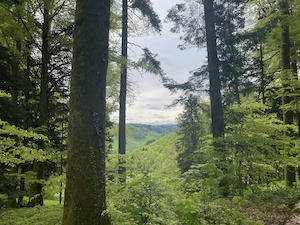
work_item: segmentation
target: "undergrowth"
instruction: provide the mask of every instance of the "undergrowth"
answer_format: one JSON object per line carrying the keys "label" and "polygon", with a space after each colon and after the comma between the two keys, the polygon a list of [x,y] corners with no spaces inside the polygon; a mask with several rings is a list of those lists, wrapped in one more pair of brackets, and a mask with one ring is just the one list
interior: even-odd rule
{"label": "undergrowth", "polygon": [[[138,172],[134,170],[135,174],[128,173],[128,178],[125,185],[118,182],[117,177],[112,181],[108,181],[108,212],[112,219],[112,224],[123,225],[155,224],[201,225],[212,224],[227,225],[271,225],[280,224],[288,215],[294,203],[300,201],[300,190],[295,188],[282,188],[275,190],[266,190],[244,197],[234,196],[236,197],[218,198],[212,200],[210,194],[212,190],[205,190],[188,194],[180,191],[178,186],[176,190],[167,189],[165,185],[168,183],[171,187],[178,184],[178,179],[165,178],[157,182],[155,175],[145,171]],[[61,224],[63,207],[62,205],[56,205],[54,206],[37,206],[33,208],[7,209],[2,209],[0,215],[0,225],[54,225]]]}
{"label": "undergrowth", "polygon": [[0,224],[3,225],[56,225],[61,224],[63,214],[62,213],[63,206],[61,205],[56,205],[54,206],[36,206],[32,208],[9,209],[5,209],[1,211],[0,218]]}
{"label": "undergrowth", "polygon": [[[296,188],[256,188],[254,193],[250,187],[246,197],[236,196],[223,198],[221,194],[222,192],[219,187],[223,174],[214,164],[203,165],[193,172],[184,174],[186,176],[175,175],[169,176],[165,173],[163,176],[147,169],[141,164],[134,161],[134,159],[129,154],[126,159],[126,174],[121,176],[117,173],[111,173],[107,182],[107,212],[110,215],[113,225],[140,225],[145,224],[152,225],[156,224],[165,225],[206,225],[210,224],[227,225],[273,225],[278,224],[286,218],[293,205],[300,200],[300,190]],[[52,225],[61,224],[63,213],[63,205],[56,205],[54,206],[37,206],[33,208],[7,209],[0,210],[0,225]],[[117,156],[109,160],[111,164],[118,161]],[[126,177],[126,182],[119,182],[124,180]]]}

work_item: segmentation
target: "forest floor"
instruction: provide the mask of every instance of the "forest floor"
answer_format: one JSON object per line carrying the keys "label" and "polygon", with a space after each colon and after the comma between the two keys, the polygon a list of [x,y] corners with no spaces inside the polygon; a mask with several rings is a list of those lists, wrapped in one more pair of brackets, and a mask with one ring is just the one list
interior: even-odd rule
{"label": "forest floor", "polygon": [[[266,199],[261,199],[256,196],[249,196],[245,198],[242,204],[232,204],[232,198],[226,198],[230,205],[230,208],[245,213],[247,217],[255,221],[259,221],[265,225],[300,225],[300,202],[296,204],[296,208],[294,208],[294,202],[285,202],[292,205],[278,205],[272,200],[277,199],[275,195],[271,201],[266,201]],[[10,209],[0,209],[0,225],[10,225],[29,224],[33,225],[42,224],[61,224],[62,214],[62,205],[51,205],[53,206],[36,207],[32,208]],[[295,212],[294,214],[291,212]],[[296,215],[296,217],[292,216]]]}
{"label": "forest floor", "polygon": [[[245,198],[243,204],[231,204],[231,208],[246,214],[247,217],[255,221],[259,221],[266,225],[300,225],[300,204],[299,199],[290,200],[284,203],[285,204],[280,204],[275,200],[277,196],[273,196],[273,199],[262,199],[256,196],[249,196]],[[230,203],[232,199],[228,198],[227,199]]]}

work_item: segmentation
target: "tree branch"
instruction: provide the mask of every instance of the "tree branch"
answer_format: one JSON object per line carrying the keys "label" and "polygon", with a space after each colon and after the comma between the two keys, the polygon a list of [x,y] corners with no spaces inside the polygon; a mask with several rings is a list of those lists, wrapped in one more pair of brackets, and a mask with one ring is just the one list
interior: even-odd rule
{"label": "tree branch", "polygon": [[17,14],[13,12],[5,6],[2,4],[0,4],[0,6],[9,12],[20,20],[27,32],[30,37],[30,38],[33,42],[36,47],[41,51],[41,48],[35,40],[31,35],[29,30],[26,24],[20,15],[17,15]]}
{"label": "tree branch", "polygon": [[55,13],[51,16],[47,22],[51,21],[57,14],[58,16],[58,14],[61,10],[65,4],[66,2],[66,0],[64,0],[64,1],[59,7]]}

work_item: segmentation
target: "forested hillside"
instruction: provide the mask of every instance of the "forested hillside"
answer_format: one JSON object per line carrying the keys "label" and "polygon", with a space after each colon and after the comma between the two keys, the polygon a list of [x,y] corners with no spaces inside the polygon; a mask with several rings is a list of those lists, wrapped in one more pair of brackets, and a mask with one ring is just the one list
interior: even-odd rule
{"label": "forested hillside", "polygon": [[161,135],[162,136],[167,135],[171,133],[177,132],[178,130],[178,128],[176,124],[171,125],[156,125],[138,124],[128,124],[129,126],[133,126],[140,129],[141,130],[145,130],[152,131]]}
{"label": "forested hillside", "polygon": [[132,156],[135,159],[146,169],[160,174],[162,175],[165,174],[169,175],[178,173],[179,171],[176,161],[177,154],[175,146],[177,139],[177,134],[170,134],[160,138],[154,142],[149,144],[150,145],[141,146],[133,151]]}
{"label": "forested hillside", "polygon": [[[232,224],[237,225],[272,225],[295,224],[300,219],[299,208],[294,208],[300,200],[300,70],[300,0],[265,1],[261,0],[169,0],[0,0],[0,224],[7,225],[25,224],[102,225],[139,225],[143,224],[182,225]],[[159,79],[162,88],[177,97],[168,107],[182,106],[182,112],[172,119],[176,125],[164,125],[126,124],[126,108],[131,107],[135,97],[134,79],[126,74],[135,71],[143,76],[152,75]],[[207,61],[191,66],[186,74],[181,71],[178,64],[172,53],[162,51],[162,56],[151,52],[149,48],[127,40],[152,34],[162,34],[162,21],[173,24],[170,33],[176,33],[181,42],[178,46],[179,50],[196,49],[206,49]],[[158,115],[167,96],[149,83],[147,101],[131,121],[140,121],[151,116],[157,117],[153,121],[169,121],[170,115]],[[170,2],[174,5],[164,12],[155,12],[154,3],[159,8]],[[111,121],[118,112],[119,116],[118,126]],[[172,72],[166,73],[163,66],[172,67]],[[137,53],[128,54],[128,50],[139,49]],[[162,45],[169,44],[170,35]]]}
{"label": "forested hillside", "polygon": [[[127,132],[126,151],[130,152],[135,149],[142,145],[147,145],[166,135],[177,132],[179,128],[175,125],[157,125],[135,124],[127,124],[126,127]],[[114,135],[112,147],[112,152],[115,153],[117,152],[118,144],[118,132]],[[117,125],[114,125],[114,129],[117,130]]]}

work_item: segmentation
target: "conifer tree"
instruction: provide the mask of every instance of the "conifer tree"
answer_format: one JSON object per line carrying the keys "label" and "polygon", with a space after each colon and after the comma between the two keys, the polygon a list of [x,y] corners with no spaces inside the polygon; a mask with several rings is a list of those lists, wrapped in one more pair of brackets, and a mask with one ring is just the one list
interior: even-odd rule
{"label": "conifer tree", "polygon": [[[291,63],[290,56],[291,55],[290,50],[290,40],[288,16],[289,16],[289,5],[287,0],[284,0],[280,3],[279,8],[281,12],[281,75],[283,92],[282,97],[282,106],[291,102],[291,97],[289,96],[290,88],[290,81],[292,77],[290,63]],[[295,174],[295,168],[289,165],[285,165],[285,176],[286,186],[293,186],[296,181]],[[283,112],[283,124],[293,124],[293,111],[284,107]],[[285,136],[292,136],[294,135],[291,130],[285,131]]]}
{"label": "conifer tree", "polygon": [[[126,118],[126,108],[127,76],[127,64],[128,32],[128,2],[127,0],[123,0],[122,3],[122,53],[122,57],[124,61],[126,62],[121,65],[121,71],[120,92],[120,98],[119,119],[119,154],[125,155],[126,151]],[[125,172],[126,168],[121,164],[125,163],[120,159],[119,173],[122,174]]]}
{"label": "conifer tree", "polygon": [[[206,43],[208,56],[208,67],[203,69],[206,71],[195,72],[199,75],[204,72],[204,74],[208,75],[209,81],[209,92],[211,103],[212,132],[214,137],[221,137],[224,133],[224,129],[223,110],[221,92],[221,84],[219,68],[219,61],[217,53],[215,18],[215,10],[212,0],[204,0],[204,26],[203,24],[203,20],[200,9],[200,5],[198,1],[189,0],[184,3],[175,5],[169,12],[167,16],[167,20],[172,21],[175,26],[170,31],[178,33],[181,31],[185,32],[183,38],[184,43],[178,47],[181,49],[185,49],[189,47],[202,47],[204,43]],[[171,80],[166,80],[165,86],[174,88],[173,82],[167,83]],[[182,85],[181,88],[185,90],[189,88],[190,82],[186,85]],[[191,85],[191,92],[196,91],[192,89],[198,85]],[[200,10],[195,10],[196,7]],[[177,86],[176,88],[181,89]]]}
{"label": "conifer tree", "polygon": [[[41,82],[40,91],[39,114],[39,126],[42,130],[41,134],[46,134],[45,130],[48,124],[48,83],[49,77],[48,79],[49,50],[49,38],[48,40],[50,25],[49,12],[51,1],[44,1],[43,17],[42,34],[42,59]],[[43,197],[42,192],[43,184],[36,182],[32,184],[30,192],[31,201],[30,205],[32,206],[39,205],[43,205]],[[36,172],[36,177],[39,181],[44,179],[44,162],[40,162],[35,160],[33,164],[33,172]],[[45,145],[43,140],[38,140],[38,149],[45,150]]]}
{"label": "conifer tree", "polygon": [[[49,110],[51,95],[49,83],[54,83],[49,73],[50,69],[50,61],[53,50],[51,44],[53,45],[53,33],[51,38],[50,28],[53,21],[59,14],[65,5],[66,1],[62,2],[55,6],[54,1],[52,0],[51,1],[45,0],[41,6],[40,10],[43,12],[43,21],[41,25],[41,37],[42,45],[40,49],[42,58],[41,61],[40,93],[39,104],[39,115],[38,124],[40,133],[45,135],[50,132],[49,125],[49,117],[50,113]],[[30,194],[31,200],[29,205],[33,206],[38,205],[43,205],[43,197],[42,190],[43,186],[42,182],[44,178],[44,162],[40,162],[35,160],[33,164],[33,170],[36,174],[38,182],[33,183],[31,187]],[[44,151],[45,149],[45,145],[43,140],[38,141],[38,148]],[[61,67],[61,63],[55,66],[57,68]],[[70,64],[70,62],[66,62],[66,64]]]}
{"label": "conifer tree", "polygon": [[[125,125],[126,117],[126,104],[127,82],[127,62],[128,54],[127,56],[128,42],[128,0],[122,0],[122,54],[123,62],[121,66],[121,72],[120,93],[120,97],[119,120],[119,154],[126,154],[126,129]],[[143,16],[147,18],[146,20],[150,27],[160,33],[161,29],[160,21],[157,15],[154,11],[152,6],[150,0],[133,0],[130,6],[132,9],[140,11]],[[120,161],[119,173],[121,174],[125,172],[125,167],[121,166],[123,163],[121,159]]]}
{"label": "conifer tree", "polygon": [[204,0],[205,21],[206,35],[207,48],[208,58],[208,68],[210,84],[210,91],[211,109],[212,129],[213,137],[219,137],[223,136],[224,132],[223,107],[222,105],[221,92],[221,85],[219,73],[219,61],[217,55],[216,37],[215,30],[215,23],[214,14],[215,12],[213,6],[213,0]]}
{"label": "conifer tree", "polygon": [[207,130],[208,126],[206,126],[205,121],[209,118],[205,118],[204,113],[208,113],[206,112],[209,111],[209,106],[204,103],[201,104],[198,97],[191,95],[188,99],[185,104],[183,113],[179,116],[178,120],[177,125],[180,130],[176,133],[180,136],[179,137],[176,143],[176,151],[178,152],[177,161],[182,173],[188,171],[193,164],[198,163],[204,163],[203,159],[199,159],[199,154],[195,157],[196,151],[200,148],[199,144],[200,144],[199,138],[207,134]]}

